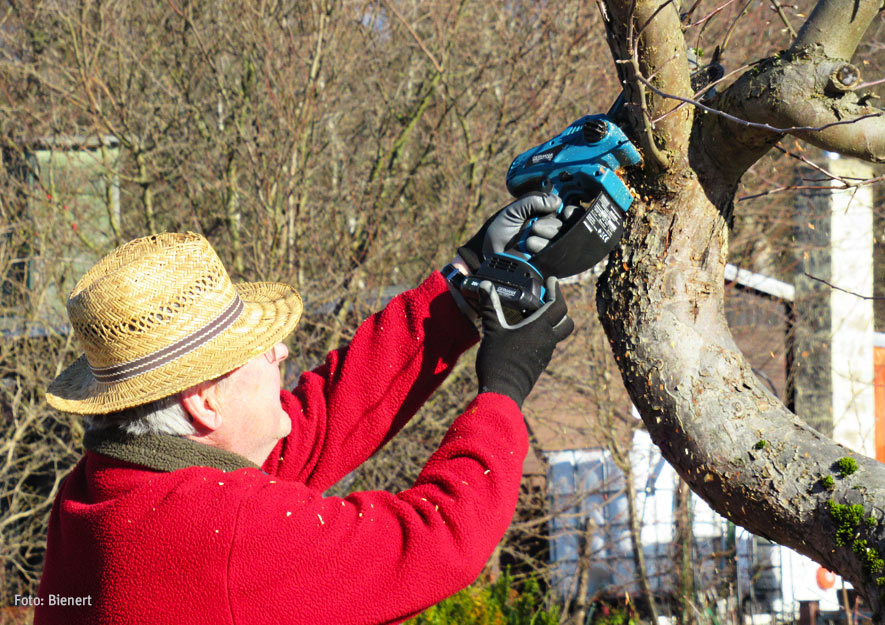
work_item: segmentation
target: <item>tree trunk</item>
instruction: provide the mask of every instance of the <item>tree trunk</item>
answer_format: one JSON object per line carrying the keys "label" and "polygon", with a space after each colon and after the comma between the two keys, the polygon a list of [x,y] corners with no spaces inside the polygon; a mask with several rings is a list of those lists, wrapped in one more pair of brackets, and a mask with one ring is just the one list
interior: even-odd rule
{"label": "tree trunk", "polygon": [[636,507],[636,491],[634,480],[633,466],[628,459],[624,473],[625,485],[628,508],[628,513],[633,561],[641,593],[640,603],[644,603],[650,621],[654,624],[658,624],[658,615],[654,592],[653,592],[648,574],[648,570],[643,549],[641,530],[642,522]]}
{"label": "tree trunk", "polygon": [[[677,194],[636,207],[624,242],[601,280],[597,305],[627,388],[655,442],[685,481],[719,513],[759,535],[798,550],[845,577],[864,594],[877,614],[881,604],[879,580],[883,575],[882,566],[868,548],[885,554],[885,529],[882,508],[885,503],[885,467],[874,460],[854,454],[805,425],[759,382],[729,334],[723,311],[723,281],[727,236],[724,218],[711,200],[717,189],[707,190],[691,174],[668,181]],[[853,456],[859,470],[842,478],[835,468],[839,458]],[[836,520],[847,511],[829,502],[861,506],[862,521]],[[824,486],[827,475],[835,478],[832,491]]]}
{"label": "tree trunk", "polygon": [[694,590],[694,570],[692,564],[692,551],[693,535],[691,501],[691,492],[685,482],[680,481],[676,488],[675,495],[674,561],[676,565],[677,591],[677,599],[679,610],[679,622],[683,625],[691,625],[698,622],[693,608]]}
{"label": "tree trunk", "polygon": [[628,174],[641,199],[633,204],[621,245],[611,256],[597,293],[597,308],[628,391],[654,441],[684,480],[719,513],[759,535],[802,552],[847,579],[864,595],[878,622],[883,622],[882,603],[885,574],[885,467],[874,460],[857,455],[804,424],[760,383],[732,339],[723,313],[724,271],[733,198],[742,174],[788,132],[819,146],[875,162],[885,160],[885,118],[850,88],[851,72],[843,71],[872,19],[882,7],[882,0],[821,0],[787,52],[756,64],[704,108],[688,105],[692,97],[677,9],[664,0],[605,1],[609,42],[627,90],[627,121],[646,158],[642,170]]}

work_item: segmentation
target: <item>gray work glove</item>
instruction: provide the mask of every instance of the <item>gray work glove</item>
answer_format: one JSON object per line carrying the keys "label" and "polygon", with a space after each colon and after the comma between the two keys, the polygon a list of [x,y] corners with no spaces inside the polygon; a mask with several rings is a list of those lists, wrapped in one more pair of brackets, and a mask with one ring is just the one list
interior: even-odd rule
{"label": "gray work glove", "polygon": [[476,369],[480,392],[494,392],[511,397],[520,407],[551,359],[556,344],[571,334],[575,324],[567,314],[567,306],[556,279],[551,277],[547,282],[548,292],[553,294],[551,300],[516,326],[509,326],[500,316],[500,304],[494,301],[498,296],[491,283],[485,282],[488,286],[483,296],[480,311],[483,327],[483,337],[476,359]]}
{"label": "gray work glove", "polygon": [[525,249],[535,254],[545,247],[558,231],[562,224],[555,214],[562,204],[561,199],[556,195],[539,192],[532,192],[518,199],[502,209],[489,218],[472,238],[458,249],[458,253],[468,266],[472,272],[476,272],[485,259],[495,253],[499,253],[515,244],[527,221],[533,218],[538,218],[532,226],[524,243]]}

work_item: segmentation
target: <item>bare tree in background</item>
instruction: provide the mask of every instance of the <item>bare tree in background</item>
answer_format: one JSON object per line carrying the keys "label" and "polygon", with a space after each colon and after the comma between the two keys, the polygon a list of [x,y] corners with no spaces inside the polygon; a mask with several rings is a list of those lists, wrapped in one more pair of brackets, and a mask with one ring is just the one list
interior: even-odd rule
{"label": "bare tree in background", "polygon": [[[282,280],[296,285],[306,299],[306,313],[290,347],[288,382],[350,337],[360,320],[380,307],[394,290],[418,283],[432,268],[442,266],[489,213],[507,202],[502,175],[515,152],[582,111],[589,94],[605,86],[611,98],[618,87],[612,74],[589,87],[575,70],[582,57],[605,60],[603,40],[588,35],[602,23],[594,8],[575,2],[555,7],[500,7],[478,2],[200,2],[173,0],[162,3],[98,2],[6,2],[0,15],[0,137],[3,152],[2,221],[3,312],[12,336],[38,326],[33,342],[3,340],[4,451],[0,511],[5,596],[34,589],[40,572],[40,542],[55,483],[78,458],[81,429],[77,420],[51,412],[41,398],[46,384],[78,351],[58,322],[64,296],[84,268],[114,246],[136,236],[164,230],[196,230],[212,240],[236,280]],[[413,477],[437,434],[476,389],[467,357],[461,370],[415,421],[426,429],[400,436],[399,461],[379,456],[353,486],[394,487]],[[113,181],[84,204],[80,188],[53,185],[71,169],[53,168],[43,150],[63,159],[88,150],[96,177]],[[119,153],[109,161],[101,153],[109,144]],[[15,432],[28,433],[27,446]],[[46,479],[23,479],[40,472]],[[552,72],[536,71],[549,62]]]}

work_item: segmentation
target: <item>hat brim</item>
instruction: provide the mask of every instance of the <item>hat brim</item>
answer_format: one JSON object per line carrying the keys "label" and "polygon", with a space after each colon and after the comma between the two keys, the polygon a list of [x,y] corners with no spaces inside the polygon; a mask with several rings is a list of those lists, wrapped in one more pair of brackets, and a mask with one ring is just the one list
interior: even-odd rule
{"label": "hat brim", "polygon": [[163,366],[137,376],[115,383],[100,383],[93,375],[84,355],[61,373],[49,386],[46,396],[50,405],[59,410],[77,414],[105,414],[144,404],[169,396],[225,374],[243,365],[281,341],[293,331],[301,317],[303,306],[300,296],[292,287],[279,283],[260,282],[235,285],[244,306],[241,315],[231,327],[203,345]]}

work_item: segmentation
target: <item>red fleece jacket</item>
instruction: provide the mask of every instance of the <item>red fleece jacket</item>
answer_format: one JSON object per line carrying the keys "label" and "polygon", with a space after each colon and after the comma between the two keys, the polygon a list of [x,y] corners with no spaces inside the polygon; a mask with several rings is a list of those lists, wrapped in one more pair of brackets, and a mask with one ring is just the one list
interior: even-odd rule
{"label": "red fleece jacket", "polygon": [[243,468],[229,472],[200,465],[163,472],[89,451],[64,482],[51,514],[46,560],[34,623],[154,623],[319,624],[396,623],[412,616],[475,580],[509,524],[516,504],[527,435],[519,409],[510,398],[490,393],[479,395],[455,421],[411,488],[400,493],[358,492],[344,498],[324,497],[322,493],[387,442],[410,418],[451,369],[461,352],[476,340],[476,332],[457,309],[440,274],[434,273],[423,285],[394,299],[383,311],[364,322],[348,347],[329,354],[324,365],[303,375],[293,393],[282,392],[282,402],[293,423],[292,433],[278,445],[261,468]]}

